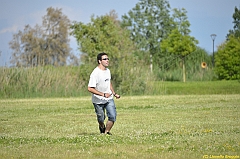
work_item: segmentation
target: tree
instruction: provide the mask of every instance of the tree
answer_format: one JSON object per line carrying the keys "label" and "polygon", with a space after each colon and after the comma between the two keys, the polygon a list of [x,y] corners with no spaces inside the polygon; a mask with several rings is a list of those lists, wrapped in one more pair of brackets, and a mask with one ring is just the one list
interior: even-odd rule
{"label": "tree", "polygon": [[233,23],[234,25],[233,30],[229,30],[229,35],[228,33],[227,38],[228,40],[231,35],[232,35],[236,37],[240,37],[240,7],[239,10],[236,6],[234,10],[235,10],[235,11],[232,17],[233,17]]}
{"label": "tree", "polygon": [[[140,0],[133,9],[129,11],[127,15],[122,16],[122,25],[123,27],[127,27],[131,32],[131,39],[136,43],[138,48],[143,51],[143,52],[148,53],[148,58],[150,55],[150,61],[153,57],[153,63],[159,64],[158,65],[163,62],[161,58],[165,56],[160,54],[160,49],[159,44],[163,38],[167,37],[173,27],[172,24],[172,20],[169,13],[170,7],[170,6],[167,0]],[[146,56],[142,57],[146,59]],[[151,67],[152,69],[152,64]]]}
{"label": "tree", "polygon": [[129,32],[126,30],[121,28],[118,20],[117,19],[117,15],[115,11],[111,11],[110,14],[103,16],[97,17],[91,16],[91,22],[85,25],[84,23],[80,22],[74,22],[71,27],[72,31],[71,33],[77,40],[79,47],[80,51],[84,54],[82,57],[82,62],[88,64],[93,63],[95,66],[96,58],[96,54],[100,52],[107,52],[112,60],[117,64],[122,58],[126,58],[131,55],[135,50],[135,46],[129,38]]}
{"label": "tree", "polygon": [[13,50],[11,63],[20,66],[36,66],[53,65],[58,66],[62,65],[66,65],[66,61],[70,55],[70,49],[69,45],[68,32],[70,21],[67,16],[63,15],[61,9],[55,9],[51,7],[47,9],[47,15],[44,16],[42,26],[36,25],[33,29],[28,25],[26,25],[23,31],[19,31],[18,33],[13,35],[13,40],[9,44],[11,49]]}
{"label": "tree", "polygon": [[[82,54],[81,60],[82,62],[81,68],[83,76],[86,76],[86,80],[88,80],[89,76],[86,72],[90,72],[95,67],[97,62],[96,57],[99,52],[106,52],[111,60],[110,65],[114,84],[119,87],[117,88],[119,91],[132,93],[128,91],[143,92],[145,87],[143,78],[146,78],[140,73],[141,65],[141,61],[137,61],[136,57],[134,56],[134,52],[136,52],[136,48],[134,44],[129,37],[129,31],[125,29],[121,28],[120,23],[117,19],[117,15],[115,11],[111,11],[110,14],[103,16],[96,17],[92,16],[91,18],[91,22],[87,24],[80,22],[74,22],[71,27],[72,31],[71,33],[76,39],[78,43],[80,51]],[[136,81],[136,76],[139,77]]]}
{"label": "tree", "polygon": [[217,74],[219,79],[232,80],[240,79],[240,37],[236,37],[232,35],[228,38],[230,39],[218,47],[218,51],[216,55],[215,62],[215,70]]}
{"label": "tree", "polygon": [[10,62],[17,65],[18,66],[26,66],[24,67],[31,66],[35,66],[39,65],[40,62],[41,64],[41,59],[43,59],[41,51],[40,47],[44,44],[42,39],[41,38],[42,32],[39,26],[37,25],[36,24],[35,28],[32,28],[28,25],[26,25],[23,31],[19,31],[18,33],[13,35],[13,40],[8,44],[10,44],[10,48],[13,50],[12,55],[12,59]]}
{"label": "tree", "polygon": [[199,42],[193,37],[189,36],[190,31],[188,28],[190,25],[189,21],[187,19],[186,10],[184,9],[173,9],[174,13],[173,15],[174,21],[177,27],[175,28],[177,29],[172,30],[168,38],[164,39],[160,45],[161,45],[162,50],[170,53],[175,55],[180,58],[182,63],[183,81],[184,83],[186,80],[185,61],[185,57],[189,54],[196,50],[196,44]]}
{"label": "tree", "polygon": [[45,47],[46,50],[49,58],[47,59],[47,63],[49,63],[53,65],[65,65],[66,63],[67,58],[70,54],[69,40],[68,37],[69,34],[68,31],[70,24],[70,20],[64,15],[63,14],[61,9],[55,9],[51,7],[47,9],[47,13],[48,14],[43,17],[43,28],[45,32],[44,31],[43,37],[46,42]]}

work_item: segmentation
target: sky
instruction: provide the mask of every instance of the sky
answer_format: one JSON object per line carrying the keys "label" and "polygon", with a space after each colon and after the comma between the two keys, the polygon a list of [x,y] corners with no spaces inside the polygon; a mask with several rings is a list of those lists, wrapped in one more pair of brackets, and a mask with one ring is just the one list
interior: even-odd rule
{"label": "sky", "polygon": [[[0,0],[0,66],[10,66],[9,62],[12,52],[12,51],[9,47],[9,43],[13,38],[13,34],[15,34],[19,31],[24,29],[25,25],[29,25],[34,28],[36,24],[42,25],[42,17],[47,14],[46,9],[50,7],[57,8],[61,8],[63,13],[72,21],[82,22],[86,24],[89,23],[92,15],[99,16],[108,14],[111,10],[115,10],[120,20],[122,15],[127,14],[140,0],[49,0],[45,1],[39,0]],[[188,19],[190,23],[191,36],[195,37],[199,42],[198,46],[206,50],[211,55],[213,51],[213,42],[210,36],[212,34],[216,34],[217,36],[214,42],[214,50],[217,51],[217,46],[224,42],[229,30],[233,28],[233,20],[232,16],[234,12],[234,8],[236,7],[240,8],[240,0],[168,0],[171,7],[171,9],[176,8],[186,8]],[[78,47],[76,41],[73,37],[70,37],[70,46],[75,54],[79,55]]]}

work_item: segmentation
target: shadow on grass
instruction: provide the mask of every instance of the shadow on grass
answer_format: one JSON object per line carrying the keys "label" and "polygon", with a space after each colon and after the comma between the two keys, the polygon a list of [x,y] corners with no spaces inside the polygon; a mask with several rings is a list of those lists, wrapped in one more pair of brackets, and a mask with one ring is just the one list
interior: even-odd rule
{"label": "shadow on grass", "polygon": [[78,136],[91,136],[100,135],[100,133],[94,133],[90,132],[92,133],[84,132],[80,132],[82,133],[78,133]]}

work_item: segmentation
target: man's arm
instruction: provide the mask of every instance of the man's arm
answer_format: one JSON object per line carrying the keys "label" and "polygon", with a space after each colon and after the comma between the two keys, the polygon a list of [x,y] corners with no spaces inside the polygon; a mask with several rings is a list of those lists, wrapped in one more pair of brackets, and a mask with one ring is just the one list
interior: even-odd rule
{"label": "man's arm", "polygon": [[112,94],[101,92],[95,89],[95,87],[88,87],[88,91],[94,94],[102,96],[107,98],[111,96]]}
{"label": "man's arm", "polygon": [[104,96],[104,93],[102,92],[97,91],[95,88],[96,87],[88,87],[88,91],[92,93],[97,95]]}
{"label": "man's arm", "polygon": [[118,99],[120,98],[120,95],[116,94],[116,93],[113,88],[112,83],[110,83],[110,89],[115,97]]}

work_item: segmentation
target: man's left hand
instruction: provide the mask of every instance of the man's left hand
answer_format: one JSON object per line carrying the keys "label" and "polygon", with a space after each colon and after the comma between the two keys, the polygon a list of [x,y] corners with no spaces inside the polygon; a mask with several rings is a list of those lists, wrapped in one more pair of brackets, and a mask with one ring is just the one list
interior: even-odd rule
{"label": "man's left hand", "polygon": [[120,97],[121,96],[117,94],[113,95],[117,98],[115,99],[119,99]]}

